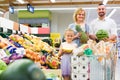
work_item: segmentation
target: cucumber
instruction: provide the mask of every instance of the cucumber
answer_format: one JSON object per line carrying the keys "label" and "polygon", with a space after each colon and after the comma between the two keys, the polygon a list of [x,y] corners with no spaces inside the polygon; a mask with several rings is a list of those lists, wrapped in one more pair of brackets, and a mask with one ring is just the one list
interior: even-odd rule
{"label": "cucumber", "polygon": [[32,61],[28,59],[21,59],[17,60],[10,64],[7,69],[3,72],[2,72],[0,76],[0,80],[46,80],[46,78],[44,74],[40,68]]}

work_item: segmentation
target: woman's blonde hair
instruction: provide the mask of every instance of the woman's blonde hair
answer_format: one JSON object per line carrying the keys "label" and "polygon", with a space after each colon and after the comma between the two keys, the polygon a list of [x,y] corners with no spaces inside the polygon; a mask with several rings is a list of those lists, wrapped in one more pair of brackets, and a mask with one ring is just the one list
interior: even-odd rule
{"label": "woman's blonde hair", "polygon": [[77,21],[77,14],[82,13],[80,12],[84,12],[84,16],[85,14],[84,19],[85,21],[85,18],[86,14],[84,9],[80,8],[79,8],[77,9],[76,9],[73,15],[73,19],[76,23]]}

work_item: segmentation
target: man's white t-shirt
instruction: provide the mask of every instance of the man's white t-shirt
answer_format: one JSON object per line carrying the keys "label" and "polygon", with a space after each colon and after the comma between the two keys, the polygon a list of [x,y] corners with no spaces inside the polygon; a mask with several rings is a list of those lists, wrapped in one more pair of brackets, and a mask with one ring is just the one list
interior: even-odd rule
{"label": "man's white t-shirt", "polygon": [[96,34],[98,30],[103,29],[107,31],[109,35],[109,36],[115,34],[113,35],[117,35],[117,26],[114,20],[113,20],[109,18],[105,18],[104,20],[99,20],[98,18],[94,20],[93,20],[90,25],[90,33],[88,34],[92,35]]}

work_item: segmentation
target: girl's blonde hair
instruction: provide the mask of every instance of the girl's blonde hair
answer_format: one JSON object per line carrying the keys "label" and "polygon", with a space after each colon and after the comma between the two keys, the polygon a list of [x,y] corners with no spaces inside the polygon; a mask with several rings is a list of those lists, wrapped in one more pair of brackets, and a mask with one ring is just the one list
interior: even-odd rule
{"label": "girl's blonde hair", "polygon": [[76,9],[73,15],[73,19],[76,23],[77,21],[77,14],[82,13],[80,12],[84,12],[84,16],[85,14],[84,19],[85,21],[85,18],[86,14],[84,9],[80,8],[79,8],[77,9]]}
{"label": "girl's blonde hair", "polygon": [[65,31],[64,35],[65,37],[66,32],[69,31],[73,32],[74,34],[74,32],[71,28],[67,28]]}

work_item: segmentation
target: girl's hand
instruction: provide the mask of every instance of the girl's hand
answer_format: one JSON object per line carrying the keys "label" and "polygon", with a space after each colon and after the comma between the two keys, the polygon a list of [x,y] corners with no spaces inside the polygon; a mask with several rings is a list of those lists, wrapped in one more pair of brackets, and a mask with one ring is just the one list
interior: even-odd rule
{"label": "girl's hand", "polygon": [[57,53],[55,57],[60,60],[61,60],[61,58]]}

